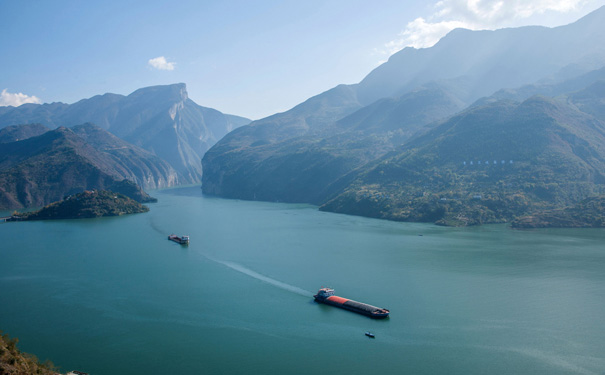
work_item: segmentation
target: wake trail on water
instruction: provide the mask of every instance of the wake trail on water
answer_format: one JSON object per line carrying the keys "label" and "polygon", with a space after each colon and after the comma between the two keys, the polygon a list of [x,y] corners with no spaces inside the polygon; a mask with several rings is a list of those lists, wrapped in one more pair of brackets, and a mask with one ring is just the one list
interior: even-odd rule
{"label": "wake trail on water", "polygon": [[239,264],[231,262],[218,260],[211,257],[205,254],[201,254],[206,258],[212,261],[225,266],[236,271],[264,282],[282,289],[291,292],[307,297],[312,297],[313,293],[292,285],[274,279],[258,273],[243,266]]}
{"label": "wake trail on water", "polygon": [[165,232],[161,230],[161,229],[154,220],[152,216],[150,219],[150,226],[157,232],[162,234],[165,233]]}
{"label": "wake trail on water", "polygon": [[[227,267],[231,269],[254,278],[287,291],[292,292],[307,297],[312,297],[313,293],[289,284],[279,281],[258,273],[243,266],[236,263],[219,260],[200,252],[199,254],[209,260]],[[152,217],[150,220],[150,226],[159,233],[165,234],[165,232],[159,227]]]}

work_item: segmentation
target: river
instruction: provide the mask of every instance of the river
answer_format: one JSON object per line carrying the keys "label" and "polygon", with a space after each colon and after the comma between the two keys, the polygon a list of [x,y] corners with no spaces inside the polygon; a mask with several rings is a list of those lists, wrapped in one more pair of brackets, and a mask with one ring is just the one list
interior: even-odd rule
{"label": "river", "polygon": [[[0,329],[20,339],[19,349],[52,361],[64,371],[79,370],[95,375],[114,374],[359,374],[373,372],[385,374],[603,374],[605,368],[605,229],[554,229],[519,231],[500,224],[468,228],[449,228],[417,223],[399,223],[321,212],[314,206],[228,200],[203,196],[198,186],[151,192],[159,199],[148,213],[110,218],[0,224]],[[322,286],[334,287],[338,295],[392,310],[390,318],[379,321],[312,301],[312,295]],[[188,234],[192,240],[188,248],[167,240],[169,233]],[[363,335],[368,329],[377,335],[373,340]]]}

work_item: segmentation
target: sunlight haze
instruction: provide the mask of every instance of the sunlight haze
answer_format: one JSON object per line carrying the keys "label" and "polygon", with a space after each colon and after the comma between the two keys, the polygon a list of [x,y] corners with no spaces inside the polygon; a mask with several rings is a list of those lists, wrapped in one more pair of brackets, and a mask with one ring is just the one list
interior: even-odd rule
{"label": "sunlight haze", "polygon": [[201,105],[215,108],[223,112],[256,119],[287,110],[310,97],[343,83],[356,83],[392,54],[406,46],[428,47],[453,28],[490,29],[532,24],[552,27],[572,22],[604,4],[604,0],[477,1],[447,0],[430,3],[419,1],[312,1],[254,2],[238,1],[216,2],[181,1],[176,3],[134,0],[121,2],[91,2],[69,1],[37,2],[0,1],[0,29],[3,34],[0,85],[0,105],[17,105],[27,102],[62,102],[69,103],[108,92],[126,95],[141,87],[182,82],[186,83],[189,96]]}

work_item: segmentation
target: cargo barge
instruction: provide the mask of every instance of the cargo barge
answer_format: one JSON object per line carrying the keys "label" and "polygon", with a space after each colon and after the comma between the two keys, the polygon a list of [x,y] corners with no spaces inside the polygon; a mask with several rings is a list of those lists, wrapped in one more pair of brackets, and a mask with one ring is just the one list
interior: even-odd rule
{"label": "cargo barge", "polygon": [[338,307],[377,319],[380,319],[388,317],[390,312],[388,309],[381,308],[352,300],[337,296],[334,293],[334,289],[328,288],[321,288],[314,297],[316,302]]}
{"label": "cargo barge", "polygon": [[189,244],[189,236],[178,236],[174,234],[172,234],[168,236],[168,239],[178,243],[180,244],[187,245]]}

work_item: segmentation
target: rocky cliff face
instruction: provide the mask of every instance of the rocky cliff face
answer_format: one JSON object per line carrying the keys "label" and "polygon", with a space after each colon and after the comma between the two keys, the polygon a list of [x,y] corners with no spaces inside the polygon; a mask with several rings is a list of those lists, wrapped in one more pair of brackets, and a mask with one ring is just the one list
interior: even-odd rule
{"label": "rocky cliff face", "polygon": [[87,123],[70,128],[73,132],[85,141],[86,143],[102,153],[113,161],[113,167],[116,176],[133,181],[145,189],[155,189],[169,187],[179,184],[179,174],[167,162],[150,152],[129,143],[92,124]]}
{"label": "rocky cliff face", "polygon": [[52,128],[85,123],[93,123],[122,139],[154,154],[170,164],[177,174],[177,178],[167,181],[145,181],[146,185],[160,187],[167,184],[190,183],[200,182],[202,173],[201,160],[205,152],[229,131],[249,123],[248,119],[224,114],[216,110],[199,106],[188,97],[185,83],[142,88],[127,96],[112,94],[99,95],[70,105],[59,103],[37,105],[28,104],[0,111],[0,127],[35,122]]}

